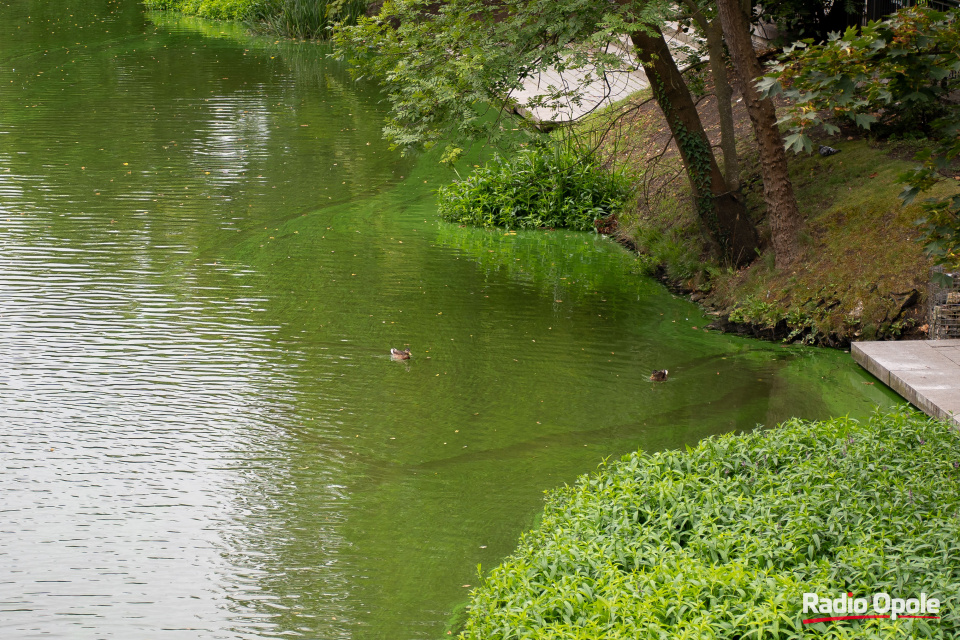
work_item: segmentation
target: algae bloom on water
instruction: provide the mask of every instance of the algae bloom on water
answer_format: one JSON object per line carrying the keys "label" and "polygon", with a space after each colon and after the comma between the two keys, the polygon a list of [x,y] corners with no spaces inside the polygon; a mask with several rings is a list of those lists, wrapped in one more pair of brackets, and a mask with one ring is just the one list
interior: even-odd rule
{"label": "algae bloom on water", "polygon": [[955,603],[960,595],[960,428],[905,410],[860,421],[843,417],[823,422],[788,421],[777,428],[707,439],[691,450],[633,454],[551,494],[540,527],[524,536],[517,552],[489,574],[484,584],[473,593],[464,638],[662,638],[667,637],[800,639],[814,631],[826,638],[907,637],[958,638],[960,614],[947,604],[935,618],[891,618],[819,622],[803,612],[804,593],[847,594],[865,599],[882,592],[893,598],[937,598],[941,603]]}

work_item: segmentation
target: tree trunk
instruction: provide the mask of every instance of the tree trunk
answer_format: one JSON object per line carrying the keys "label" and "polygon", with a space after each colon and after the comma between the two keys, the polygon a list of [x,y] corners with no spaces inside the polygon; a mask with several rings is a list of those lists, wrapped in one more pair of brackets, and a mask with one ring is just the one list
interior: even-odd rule
{"label": "tree trunk", "polygon": [[718,111],[725,178],[731,190],[738,190],[740,169],[736,146],[735,128],[731,101],[732,91],[727,74],[726,64],[723,47],[722,32],[718,19],[710,23],[705,31],[709,53],[711,71],[714,82],[714,94],[718,102]]}
{"label": "tree trunk", "polygon": [[757,231],[737,193],[729,188],[717,164],[694,103],[661,32],[654,26],[648,25],[649,32],[637,31],[631,37],[656,99],[664,114],[680,152],[692,190],[695,205],[702,229],[723,261],[739,266],[753,260],[758,243]]}
{"label": "tree trunk", "polygon": [[723,168],[726,181],[730,190],[738,190],[740,168],[736,145],[736,139],[732,105],[731,104],[732,91],[727,73],[721,25],[718,17],[708,21],[696,0],[682,0],[706,38],[711,73],[714,83],[714,95],[718,102],[718,113],[720,129],[720,144],[723,155]]}
{"label": "tree trunk", "polygon": [[748,22],[737,0],[718,0],[718,8],[725,39],[742,86],[745,101],[758,144],[764,189],[764,198],[768,209],[774,253],[777,267],[785,267],[792,263],[798,251],[797,236],[802,222],[789,176],[783,140],[777,124],[774,105],[770,99],[761,99],[755,83],[763,73],[752,44]]}

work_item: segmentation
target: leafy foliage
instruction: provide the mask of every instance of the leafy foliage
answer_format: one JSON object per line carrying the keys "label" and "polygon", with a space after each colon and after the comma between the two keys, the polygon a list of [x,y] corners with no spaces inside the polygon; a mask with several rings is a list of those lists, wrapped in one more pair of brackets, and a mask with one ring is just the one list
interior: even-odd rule
{"label": "leafy foliage", "polygon": [[206,18],[226,20],[244,19],[248,14],[257,0],[144,0],[144,4],[148,9],[159,10],[174,10]]}
{"label": "leafy foliage", "polygon": [[596,220],[618,212],[623,206],[630,192],[629,180],[622,174],[608,172],[593,154],[580,152],[568,145],[547,148],[542,146],[518,153],[507,161],[498,157],[466,178],[439,189],[439,213],[445,220],[485,227],[498,226],[510,228],[564,227],[579,230],[592,230]]}
{"label": "leafy foliage", "polygon": [[829,33],[841,31],[854,22],[862,10],[861,3],[849,0],[759,0],[753,3],[755,20],[774,23],[781,35],[792,39],[809,38],[816,42],[821,42],[827,39]]}
{"label": "leafy foliage", "polygon": [[[796,151],[813,149],[809,130],[821,124],[828,133],[838,133],[837,120],[844,119],[865,130],[877,125],[889,131],[909,131],[937,138],[937,147],[923,151],[917,158],[921,166],[900,176],[906,187],[901,197],[908,203],[939,181],[939,175],[960,153],[960,106],[948,97],[960,87],[960,9],[944,13],[920,7],[902,10],[885,20],[871,22],[859,32],[851,27],[842,36],[835,34],[827,44],[815,45],[810,41],[796,43],[759,85],[768,94],[782,93],[793,102],[787,119],[792,131],[785,139],[786,146]],[[926,217],[920,222],[927,241],[927,250],[942,263],[953,263],[960,259],[960,194],[946,198],[924,202]]]}
{"label": "leafy foliage", "polygon": [[341,22],[353,25],[366,9],[367,4],[366,0],[255,0],[248,17],[258,30],[264,30],[286,36],[307,39],[328,39],[334,24]]}
{"label": "leafy foliage", "polygon": [[708,439],[692,450],[632,455],[550,495],[540,528],[523,536],[518,551],[497,568],[472,595],[471,614],[461,638],[486,640],[519,638],[610,639],[712,638],[801,639],[815,630],[817,637],[835,639],[906,637],[955,638],[960,630],[960,614],[950,605],[941,610],[942,620],[872,620],[802,625],[802,592],[871,594],[881,592],[911,597],[923,592],[948,604],[960,596],[960,430],[906,410],[888,415],[877,415],[864,423],[843,417],[819,424],[792,420],[775,429]]}
{"label": "leafy foliage", "polygon": [[[547,3],[531,0],[505,0],[495,4],[480,0],[450,0],[439,4],[426,0],[386,0],[377,16],[360,19],[356,26],[343,26],[334,32],[335,49],[352,63],[358,74],[374,76],[383,84],[392,111],[384,131],[387,138],[401,149],[429,147],[444,139],[452,152],[466,141],[485,139],[497,143],[518,137],[503,126],[503,116],[519,105],[509,95],[522,88],[523,80],[549,69],[562,70],[579,69],[585,82],[625,68],[625,63],[613,50],[619,46],[619,36],[641,28],[646,22],[657,21],[665,2],[654,0],[602,4],[591,0],[559,0]],[[564,105],[582,100],[580,86],[549,86],[525,104],[529,107]],[[510,126],[534,136],[536,129],[522,121]]]}
{"label": "leafy foliage", "polygon": [[335,22],[342,21],[353,24],[366,8],[366,0],[143,0],[148,9],[161,10],[173,10],[210,19],[233,20],[247,20],[260,31],[267,31],[289,37],[322,39],[330,37],[330,30]]}
{"label": "leafy foliage", "polygon": [[867,24],[859,34],[852,26],[843,35],[833,34],[830,41],[822,45],[814,45],[808,41],[797,43],[782,56],[781,60],[761,82],[768,95],[782,91],[791,101],[788,120],[795,135],[789,146],[795,150],[812,149],[812,142],[807,134],[812,127],[823,124],[829,132],[837,132],[836,119],[847,119],[859,127],[870,129],[876,122],[891,128],[930,126],[951,108],[945,97],[960,85],[956,77],[951,77],[951,71],[960,71],[960,31],[958,27],[959,12],[941,13],[918,7],[903,10],[886,20]]}

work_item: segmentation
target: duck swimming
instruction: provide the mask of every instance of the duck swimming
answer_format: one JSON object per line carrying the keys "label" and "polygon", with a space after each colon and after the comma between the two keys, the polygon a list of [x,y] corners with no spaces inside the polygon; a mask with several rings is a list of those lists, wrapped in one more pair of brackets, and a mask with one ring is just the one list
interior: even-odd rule
{"label": "duck swimming", "polygon": [[394,360],[407,360],[411,358],[411,352],[409,349],[401,350],[395,348],[391,348],[391,358]]}
{"label": "duck swimming", "polygon": [[654,370],[650,377],[650,380],[659,382],[666,381],[668,374],[668,370],[664,369],[665,370]]}

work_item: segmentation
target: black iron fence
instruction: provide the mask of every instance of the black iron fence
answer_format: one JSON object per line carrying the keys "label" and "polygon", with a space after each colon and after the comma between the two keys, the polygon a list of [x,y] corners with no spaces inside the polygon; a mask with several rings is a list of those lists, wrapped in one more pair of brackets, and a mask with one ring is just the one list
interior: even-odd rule
{"label": "black iron fence", "polygon": [[945,11],[954,8],[960,7],[960,0],[928,0],[924,2],[920,2],[909,0],[866,0],[862,17],[861,24],[865,24],[872,20],[879,20],[886,16],[906,7],[922,4],[938,11]]}

